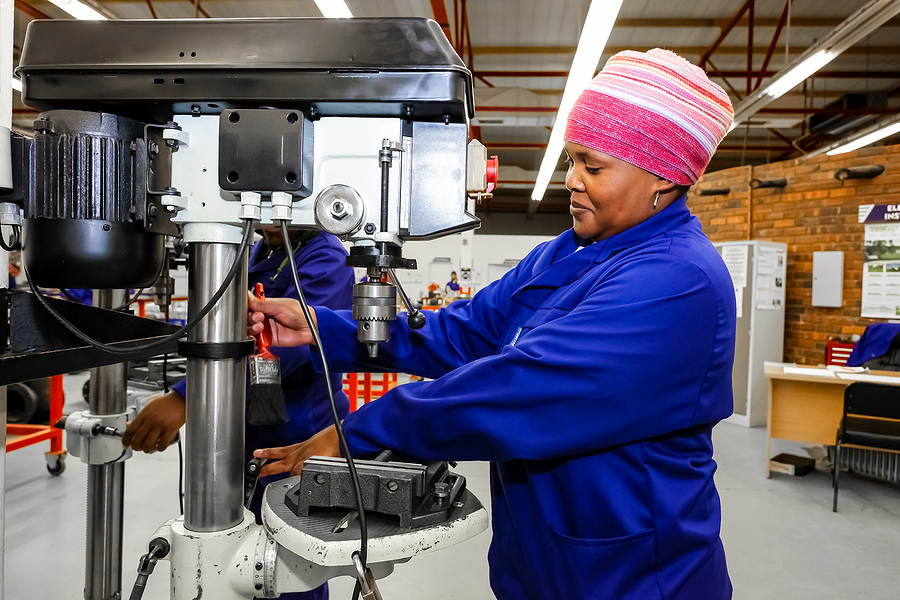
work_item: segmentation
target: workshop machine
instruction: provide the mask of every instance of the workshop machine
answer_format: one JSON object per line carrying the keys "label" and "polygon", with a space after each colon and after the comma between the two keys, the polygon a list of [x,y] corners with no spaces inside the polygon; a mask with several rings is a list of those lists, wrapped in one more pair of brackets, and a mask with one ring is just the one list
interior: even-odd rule
{"label": "workshop machine", "polygon": [[[244,413],[246,358],[254,349],[245,332],[247,248],[254,226],[281,222],[328,231],[353,244],[347,264],[367,268],[368,281],[355,285],[353,303],[359,338],[373,357],[397,313],[394,269],[417,266],[401,254],[404,241],[430,239],[478,227],[479,222],[467,209],[468,201],[490,193],[496,180],[496,163],[476,140],[469,144],[468,121],[474,114],[472,77],[434,21],[414,18],[358,19],[244,19],[236,20],[34,21],[29,24],[18,69],[25,103],[41,111],[32,137],[12,137],[15,190],[2,196],[4,224],[20,224],[24,263],[31,283],[43,287],[100,289],[101,306],[112,308],[126,300],[125,289],[152,286],[164,265],[166,236],[178,236],[188,247],[189,307],[186,329],[136,324],[123,315],[15,293],[11,300],[10,344],[0,359],[25,377],[47,370],[47,356],[58,352],[56,366],[93,366],[90,409],[66,420],[70,451],[90,464],[86,598],[119,598],[123,471],[126,457],[118,438],[133,412],[125,405],[125,360],[174,351],[187,358],[186,513],[159,528],[141,565],[140,585],[161,557],[170,561],[173,599],[274,597],[282,592],[312,589],[338,574],[356,576],[365,598],[378,597],[373,581],[416,554],[462,541],[487,528],[486,511],[445,463],[427,465],[393,460],[357,461],[354,475],[342,459],[311,459],[303,476],[284,480],[266,489],[262,527],[244,507]],[[354,478],[369,516],[367,558],[355,526]],[[425,323],[400,290],[413,328]]]}

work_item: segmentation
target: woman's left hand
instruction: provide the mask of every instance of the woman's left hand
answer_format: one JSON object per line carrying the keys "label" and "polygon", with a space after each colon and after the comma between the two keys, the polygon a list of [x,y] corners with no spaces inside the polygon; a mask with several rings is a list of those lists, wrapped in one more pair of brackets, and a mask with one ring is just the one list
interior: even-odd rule
{"label": "woman's left hand", "polygon": [[287,472],[293,475],[299,475],[303,468],[304,461],[312,456],[319,456],[340,457],[341,453],[336,429],[333,425],[316,434],[304,442],[284,447],[261,449],[254,451],[254,457],[268,459],[260,472],[261,477]]}

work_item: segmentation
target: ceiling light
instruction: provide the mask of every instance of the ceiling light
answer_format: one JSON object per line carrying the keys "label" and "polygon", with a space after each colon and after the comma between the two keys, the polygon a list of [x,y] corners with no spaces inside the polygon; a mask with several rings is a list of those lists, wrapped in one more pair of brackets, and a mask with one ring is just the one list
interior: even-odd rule
{"label": "ceiling light", "polygon": [[825,50],[820,50],[797,64],[782,75],[773,80],[763,93],[769,95],[773,100],[780,97],[816,72],[832,60],[837,55]]}
{"label": "ceiling light", "polygon": [[831,156],[850,152],[900,132],[900,115],[889,120],[893,123],[885,123],[884,121],[855,135],[853,141],[847,141],[831,150],[827,151],[827,155]]}
{"label": "ceiling light", "polygon": [[852,151],[894,134],[900,132],[900,114],[877,121],[871,125],[839,140],[821,147],[804,155],[803,159],[811,158],[824,153],[835,155]]}
{"label": "ceiling light", "polygon": [[900,13],[900,0],[872,0],[863,7],[851,15],[824,38],[810,48],[778,74],[764,87],[748,96],[734,107],[735,116],[732,130],[746,121],[760,110],[816,72],[836,57],[877,29],[887,21]]}
{"label": "ceiling light", "polygon": [[563,95],[542,163],[540,167],[531,198],[535,201],[541,200],[551,179],[564,145],[563,137],[568,115],[578,97],[593,77],[622,4],[622,0],[593,0],[589,8]]}
{"label": "ceiling light", "polygon": [[353,16],[346,4],[344,0],[315,0],[315,2],[325,18],[352,18]]}
{"label": "ceiling light", "polygon": [[78,0],[50,0],[50,2],[73,17],[80,20],[106,20],[107,17]]}

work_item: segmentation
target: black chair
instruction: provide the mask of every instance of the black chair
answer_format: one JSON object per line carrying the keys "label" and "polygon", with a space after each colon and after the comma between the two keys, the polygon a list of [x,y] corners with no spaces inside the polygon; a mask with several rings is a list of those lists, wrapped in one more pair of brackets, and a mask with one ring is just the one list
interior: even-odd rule
{"label": "black chair", "polygon": [[854,382],[845,389],[843,415],[837,434],[834,461],[832,469],[834,494],[833,499],[833,511],[836,512],[839,486],[840,466],[842,447],[848,447],[895,452],[900,453],[900,387],[896,386],[863,382]]}

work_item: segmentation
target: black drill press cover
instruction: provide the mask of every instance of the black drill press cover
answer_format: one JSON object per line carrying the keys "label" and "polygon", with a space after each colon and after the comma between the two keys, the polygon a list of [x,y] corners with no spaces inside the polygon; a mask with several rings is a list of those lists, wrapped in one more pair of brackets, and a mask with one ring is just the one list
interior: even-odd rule
{"label": "black drill press cover", "polygon": [[23,103],[42,111],[60,108],[109,112],[148,122],[165,122],[175,114],[219,114],[223,109],[272,107],[303,110],[308,116],[401,117],[414,121],[465,123],[474,113],[472,77],[435,21],[421,18],[356,18],[352,19],[288,18],[280,19],[220,19],[96,21],[38,20],[29,23],[17,72],[23,82]]}

